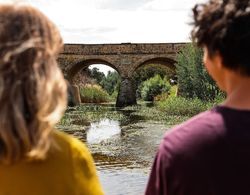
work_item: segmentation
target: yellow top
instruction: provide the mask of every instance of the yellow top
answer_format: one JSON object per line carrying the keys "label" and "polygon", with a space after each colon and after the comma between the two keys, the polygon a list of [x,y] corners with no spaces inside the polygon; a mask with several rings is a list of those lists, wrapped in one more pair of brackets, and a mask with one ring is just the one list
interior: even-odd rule
{"label": "yellow top", "polygon": [[55,147],[49,151],[46,161],[28,162],[23,161],[12,165],[0,165],[0,195],[102,195],[103,193],[97,176],[95,167],[91,155],[84,144],[76,139],[62,132],[56,131],[53,134],[53,138],[55,142]]}

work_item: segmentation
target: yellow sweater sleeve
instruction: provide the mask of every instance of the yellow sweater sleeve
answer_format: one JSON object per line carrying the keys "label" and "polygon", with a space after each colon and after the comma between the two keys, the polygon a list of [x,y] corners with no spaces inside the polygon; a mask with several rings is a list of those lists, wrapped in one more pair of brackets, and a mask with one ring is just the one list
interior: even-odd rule
{"label": "yellow sweater sleeve", "polygon": [[72,154],[74,170],[74,176],[76,184],[76,190],[77,194],[82,195],[102,195],[104,194],[101,187],[97,174],[93,159],[90,153],[87,148],[82,142],[78,140],[73,138],[72,149]]}

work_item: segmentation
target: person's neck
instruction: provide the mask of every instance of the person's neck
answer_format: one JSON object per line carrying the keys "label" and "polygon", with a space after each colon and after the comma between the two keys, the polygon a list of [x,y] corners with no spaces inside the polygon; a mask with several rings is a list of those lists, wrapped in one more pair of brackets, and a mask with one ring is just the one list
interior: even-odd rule
{"label": "person's neck", "polygon": [[242,77],[242,76],[235,73],[230,73],[225,81],[225,90],[227,94],[227,97],[224,103],[222,104],[225,105],[225,106],[237,109],[250,110],[250,77]]}

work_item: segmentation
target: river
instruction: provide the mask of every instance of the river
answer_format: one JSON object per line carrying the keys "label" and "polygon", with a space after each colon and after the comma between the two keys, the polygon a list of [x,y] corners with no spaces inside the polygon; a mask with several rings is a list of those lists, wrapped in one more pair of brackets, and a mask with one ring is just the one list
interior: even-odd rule
{"label": "river", "polygon": [[79,138],[87,145],[93,156],[95,161],[101,183],[106,195],[138,195],[143,194],[145,189],[154,157],[158,146],[165,132],[170,128],[164,120],[155,120],[155,115],[145,104],[125,109],[117,109],[111,104],[106,105],[83,105],[77,108],[69,109],[66,113],[59,128]]}

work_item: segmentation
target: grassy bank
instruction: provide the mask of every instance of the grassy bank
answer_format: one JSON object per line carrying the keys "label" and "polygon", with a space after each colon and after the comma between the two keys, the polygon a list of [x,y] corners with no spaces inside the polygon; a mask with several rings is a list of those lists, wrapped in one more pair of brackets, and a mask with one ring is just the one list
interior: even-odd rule
{"label": "grassy bank", "polygon": [[187,116],[191,117],[199,113],[209,109],[217,105],[223,101],[223,97],[218,97],[213,101],[206,102],[199,99],[198,98],[190,99],[185,98],[181,97],[170,96],[164,100],[162,100],[156,103],[157,107],[165,113],[163,114],[170,115]]}

